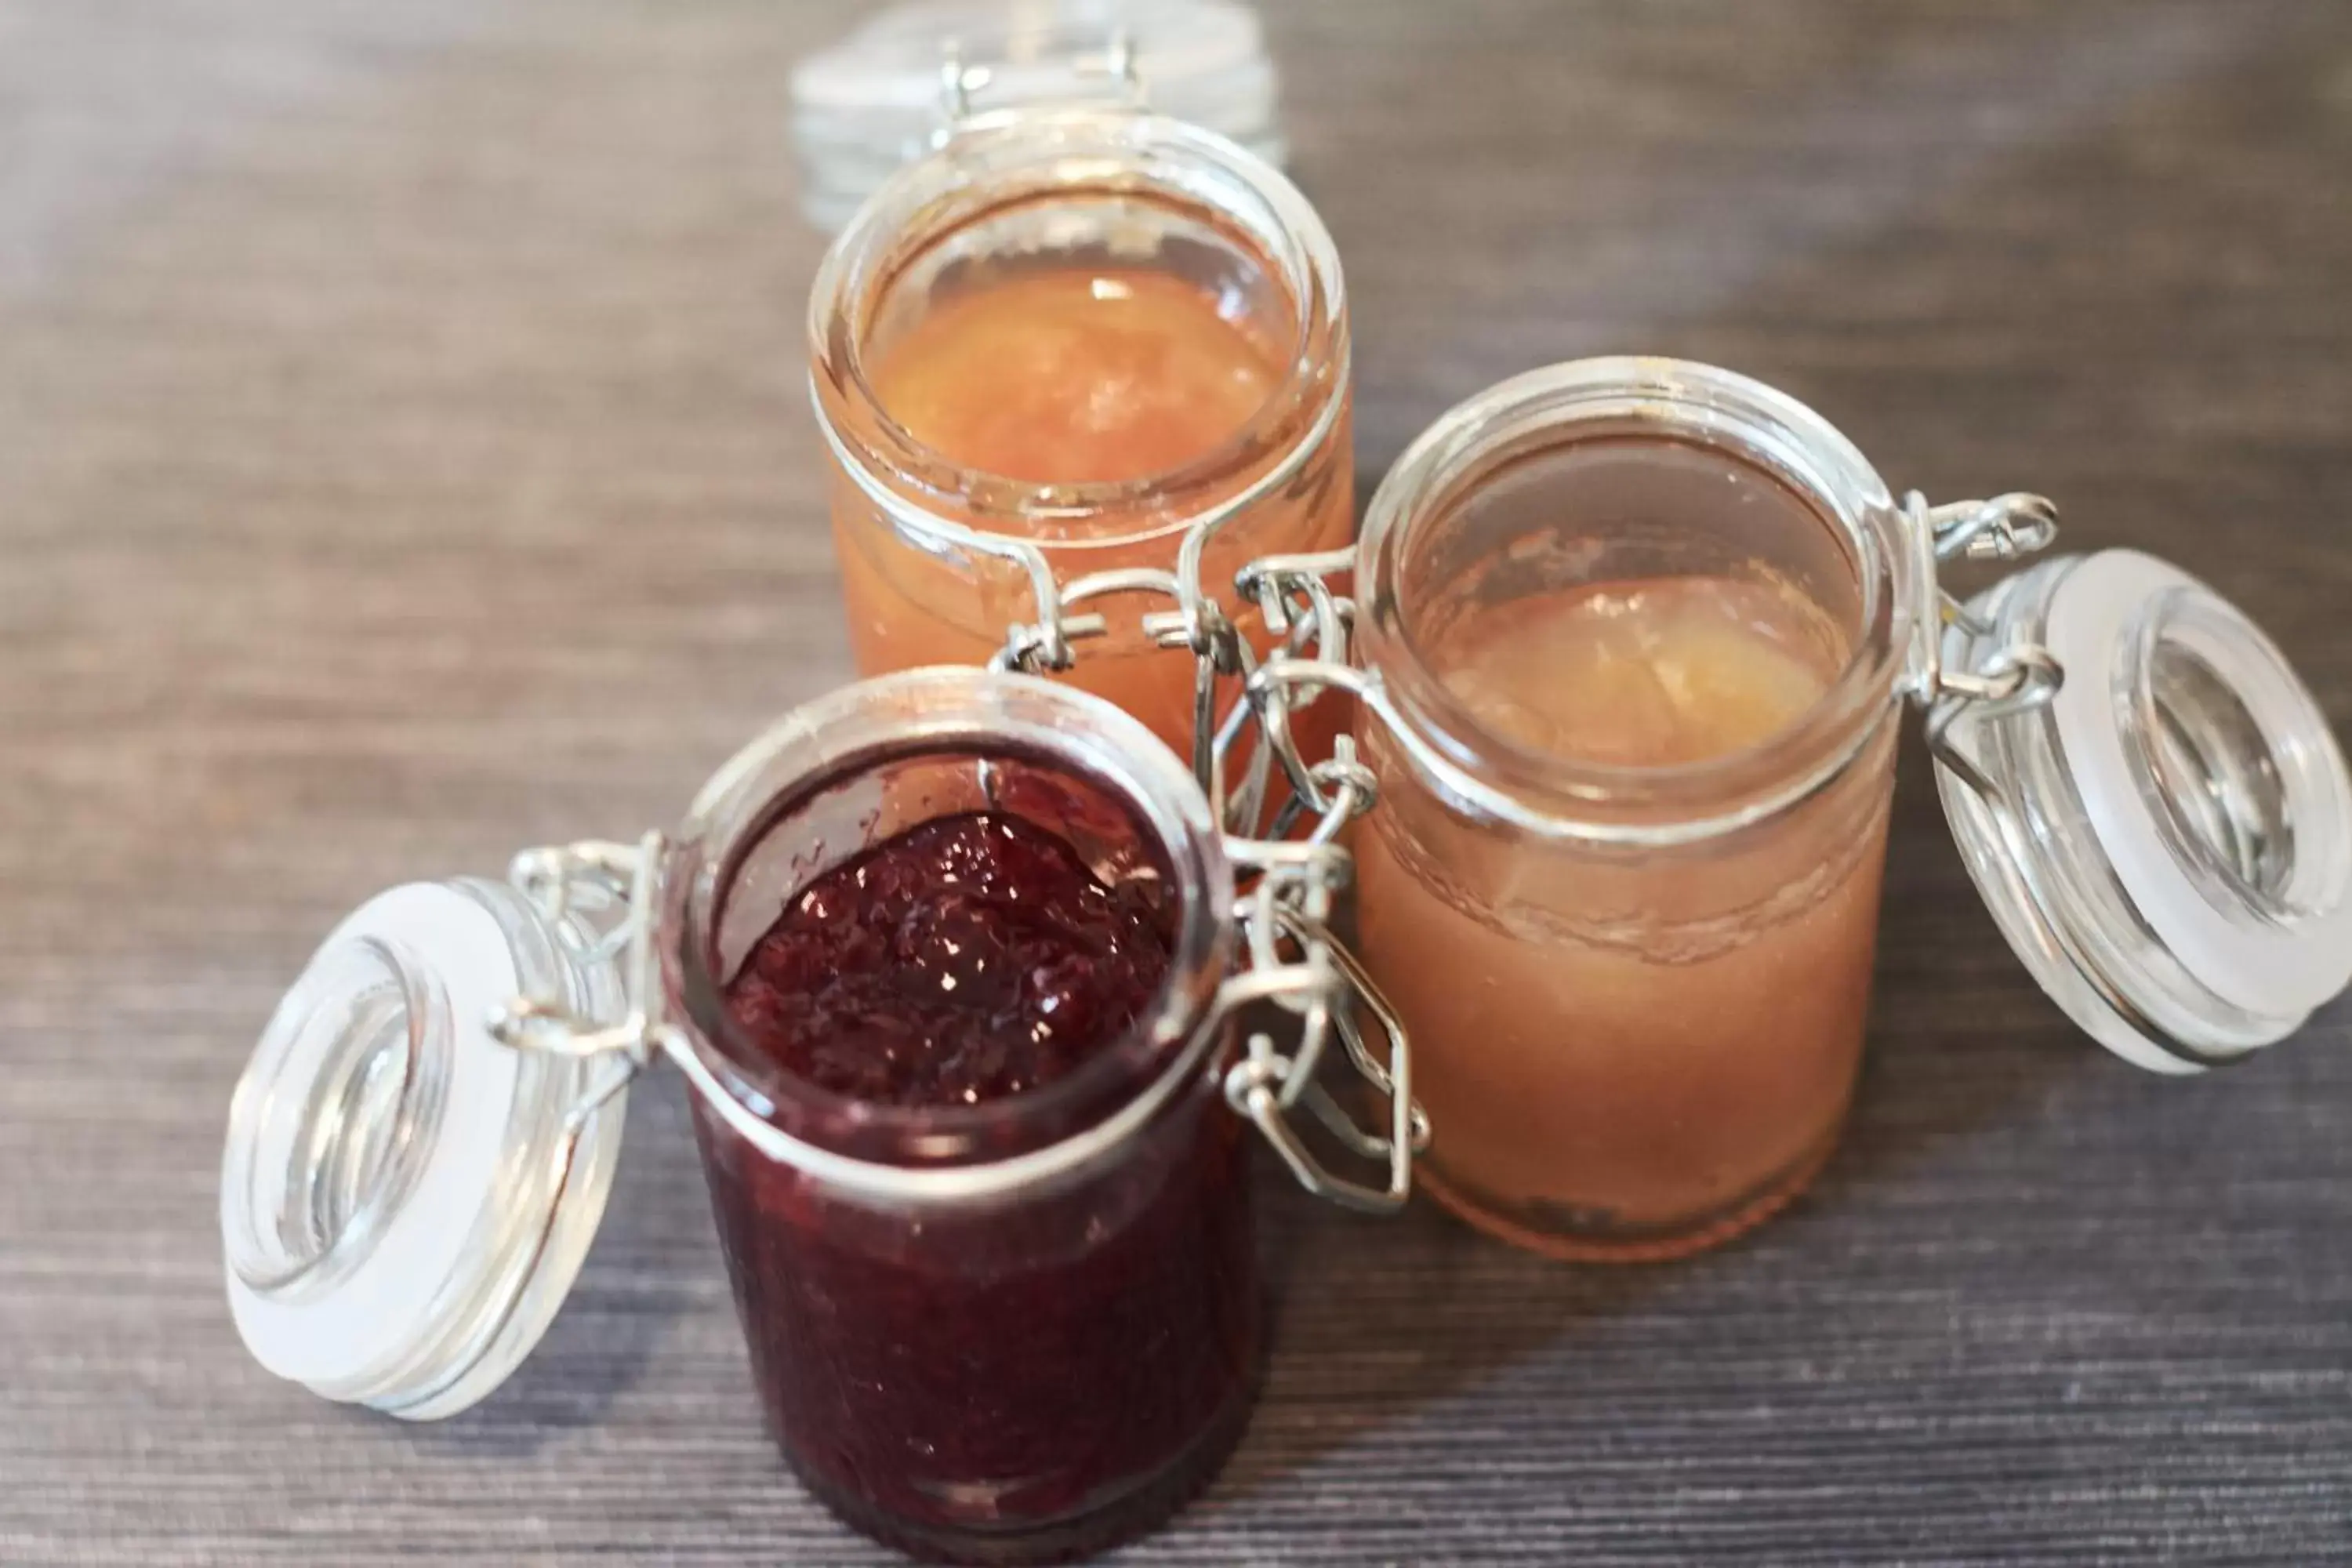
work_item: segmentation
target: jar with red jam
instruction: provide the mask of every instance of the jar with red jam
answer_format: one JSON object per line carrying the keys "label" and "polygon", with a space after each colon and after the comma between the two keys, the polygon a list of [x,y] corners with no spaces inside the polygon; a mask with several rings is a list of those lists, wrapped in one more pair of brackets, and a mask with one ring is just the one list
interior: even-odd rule
{"label": "jar with red jam", "polygon": [[[1207,650],[1228,628],[1262,657],[1276,635],[1234,582],[1244,563],[1278,555],[1322,556],[1342,576],[1354,527],[1348,310],[1338,253],[1313,207],[1273,165],[1223,135],[1126,103],[1037,104],[964,113],[938,149],[880,184],[833,242],[812,290],[808,327],[814,409],[835,469],[832,519],[855,661],[864,676],[929,664],[1006,662],[1062,676],[1125,707],[1183,756],[1206,742],[1194,665],[1166,649]],[[1302,715],[1301,749],[1320,760],[1345,713],[1330,702]]]}
{"label": "jar with red jam", "polygon": [[[662,1058],[688,1077],[713,1211],[768,1422],[793,1470],[847,1522],[921,1557],[986,1563],[1055,1561],[1148,1530],[1209,1480],[1245,1426],[1265,1350],[1265,1300],[1246,1174],[1252,1122],[1321,1191],[1369,1210],[1403,1202],[1413,1136],[1403,1044],[1323,944],[1312,901],[1276,899],[1332,849],[1227,840],[1194,777],[1134,719],[1091,694],[1019,674],[931,668],[857,684],[795,711],[719,770],[672,834],[526,854],[507,883],[465,880],[393,889],[331,935],[270,1023],[236,1095],[221,1196],[231,1301],[245,1342],[266,1366],[329,1397],[422,1420],[457,1414],[495,1388],[533,1346],[577,1271],[604,1204],[630,1077]],[[1389,1139],[1357,1131],[1347,1145],[1385,1165],[1369,1183],[1333,1173],[1288,1122],[1330,1031],[1395,1103]],[[1280,929],[1261,933],[1235,911],[1256,904]],[[1236,856],[1259,882],[1236,903]]]}

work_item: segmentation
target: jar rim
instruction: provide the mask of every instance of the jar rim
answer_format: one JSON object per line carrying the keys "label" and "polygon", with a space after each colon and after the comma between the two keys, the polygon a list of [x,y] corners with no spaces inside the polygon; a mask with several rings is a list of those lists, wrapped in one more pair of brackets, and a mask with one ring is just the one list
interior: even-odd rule
{"label": "jar rim", "polygon": [[[1147,1121],[1213,1045],[1218,989],[1233,953],[1233,876],[1206,800],[1177,759],[1138,721],[1101,698],[1035,678],[959,666],[916,668],[856,683],[795,710],[756,738],[708,781],[670,847],[664,884],[660,964],[693,1053],[740,1110],[774,1131],[780,1157],[880,1192],[948,1196],[1014,1184],[1022,1168],[1047,1172],[1084,1163]],[[1173,894],[1177,925],[1168,977],[1150,1014],[1065,1077],[1041,1089],[971,1106],[886,1107],[836,1093],[764,1064],[726,1008],[709,955],[739,854],[799,802],[877,767],[925,756],[1015,759],[1041,763],[1102,788],[1150,836]],[[1003,1148],[1007,1132],[1030,1134],[1013,1152]]]}
{"label": "jar rim", "polygon": [[[1336,245],[1313,206],[1282,172],[1229,138],[1194,124],[1122,105],[1075,104],[1013,108],[971,117],[932,154],[898,169],[876,190],[829,246],[811,290],[807,324],[811,393],[819,426],[845,470],[900,529],[952,544],[986,548],[1011,540],[1051,554],[1127,549],[1181,532],[1232,505],[1219,492],[1274,459],[1283,479],[1318,448],[1337,424],[1349,376],[1344,283]],[[1120,480],[1036,483],[961,465],[918,439],[891,416],[867,377],[863,342],[866,311],[912,261],[958,228],[1005,208],[1104,192],[1142,195],[1202,210],[1256,253],[1278,278],[1297,316],[1282,381],[1245,425],[1216,449],[1158,473]],[[1144,513],[1144,525],[1122,532],[1055,539],[1034,526],[1127,510]]]}
{"label": "jar rim", "polygon": [[[1543,838],[1662,845],[1711,838],[1780,814],[1827,786],[1874,736],[1908,676],[1914,635],[1934,577],[1878,473],[1843,434],[1799,400],[1743,374],[1693,362],[1620,355],[1555,363],[1499,383],[1456,405],[1426,428],[1391,468],[1371,500],[1354,564],[1365,607],[1359,627],[1360,657],[1372,677],[1367,700],[1409,756],[1453,805]],[[1855,568],[1862,605],[1844,662],[1819,699],[1791,723],[1749,745],[1712,757],[1656,767],[1577,761],[1530,747],[1483,726],[1423,657],[1401,622],[1401,591],[1417,531],[1507,461],[1584,440],[1629,436],[1677,439],[1723,453],[1792,486],[1839,535]]]}

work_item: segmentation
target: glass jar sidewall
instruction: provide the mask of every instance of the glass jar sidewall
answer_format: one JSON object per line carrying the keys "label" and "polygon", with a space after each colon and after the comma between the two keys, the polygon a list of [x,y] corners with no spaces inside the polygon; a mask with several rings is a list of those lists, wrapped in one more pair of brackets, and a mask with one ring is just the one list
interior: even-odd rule
{"label": "glass jar sidewall", "polygon": [[[1667,831],[1653,837],[1632,832],[1585,834],[1575,822],[1552,819],[1533,834],[1518,816],[1496,816],[1456,790],[1457,773],[1429,768],[1427,737],[1402,737],[1385,724],[1365,735],[1361,752],[1378,784],[1380,805],[1363,832],[1388,836],[1440,877],[1457,879],[1465,863],[1461,851],[1429,841],[1453,836],[1485,839],[1533,871],[1523,879],[1526,886],[1578,881],[1612,872],[1633,885],[1657,872],[1733,862],[1769,854],[1798,832],[1830,847],[1812,868],[1823,887],[1841,881],[1873,834],[1883,835],[1893,797],[1905,705],[1890,697],[1858,731],[1843,761],[1804,790],[1735,824],[1692,837]],[[1719,902],[1696,918],[1712,921],[1738,908],[1765,901],[1739,897],[1740,882],[1717,882]]]}
{"label": "glass jar sidewall", "polygon": [[[1851,1101],[1864,1043],[1910,632],[1933,590],[1932,566],[1877,476],[1843,437],[1793,400],[1728,373],[1659,361],[1597,361],[1539,371],[1472,398],[1416,440],[1375,496],[1357,561],[1367,706],[1380,721],[1363,744],[1381,793],[1375,823],[1357,838],[1359,949],[1414,1040],[1416,1090],[1440,1133],[1426,1161],[1432,1192],[1473,1223],[1513,1243],[1577,1259],[1672,1257],[1737,1235],[1787,1203],[1833,1150]],[[1780,736],[1727,758],[1680,769],[1583,769],[1486,737],[1411,644],[1402,617],[1416,535],[1517,458],[1601,434],[1658,434],[1730,453],[1789,482],[1847,545],[1861,598],[1851,658],[1824,697]]]}
{"label": "glass jar sidewall", "polygon": [[[1083,1157],[1016,1183],[927,1190],[879,1184],[804,1163],[748,1138],[743,1118],[758,1119],[759,1111],[739,1096],[727,1107],[705,1094],[693,1097],[696,1118],[708,1128],[704,1150],[706,1174],[716,1178],[713,1167],[754,1163],[767,1181],[790,1184],[813,1202],[859,1222],[919,1230],[940,1225],[985,1225],[994,1216],[1032,1205],[1056,1202],[1136,1162],[1166,1140],[1171,1124],[1202,1114],[1224,1114],[1241,1127],[1247,1124],[1223,1102],[1223,1079],[1237,1050],[1234,1026],[1218,1020],[1171,1064],[1169,1092],[1114,1140],[1091,1142]],[[1006,1110],[1018,1111],[1015,1100],[1002,1103]]]}
{"label": "glass jar sidewall", "polygon": [[868,1531],[935,1552],[964,1551],[963,1541],[1114,1537],[1150,1521],[1121,1515],[1180,1500],[1221,1458],[1254,1396],[1264,1337],[1264,1283],[1255,1249],[1245,1126],[1224,1107],[1215,1071],[1203,1070],[1144,1128],[1097,1160],[1040,1185],[971,1203],[883,1201],[838,1188],[761,1154],[709,1105],[696,1105],[697,1139],[755,1376],[776,1439],[801,1477],[829,1504]]}
{"label": "glass jar sidewall", "polygon": [[1511,825],[1470,816],[1426,791],[1394,746],[1366,746],[1381,791],[1381,810],[1357,838],[1357,949],[1413,1040],[1415,1090],[1439,1136],[1420,1162],[1438,1199],[1503,1240],[1571,1259],[1626,1260],[1670,1257],[1729,1238],[1774,1212],[1807,1183],[1837,1143],[1864,1052],[1901,710],[1890,702],[1853,760],[1813,796],[1734,832],[1664,847],[1520,836]]}
{"label": "glass jar sidewall", "polygon": [[[1280,482],[1238,506],[1214,500],[1201,510],[1177,510],[1141,531],[1115,537],[1056,539],[1027,535],[1017,517],[950,520],[893,490],[887,500],[875,493],[886,477],[859,469],[867,459],[839,447],[832,455],[831,523],[848,613],[852,656],[861,676],[937,663],[984,663],[1004,647],[1011,628],[1036,620],[1039,611],[1026,558],[1034,557],[1061,588],[1096,573],[1124,570],[1176,571],[1186,537],[1205,524],[1211,529],[1199,584],[1229,616],[1254,627],[1257,613],[1234,590],[1234,576],[1244,563],[1266,554],[1321,552],[1348,547],[1354,535],[1352,418],[1342,370],[1329,418],[1304,434],[1297,446],[1276,455],[1258,479],[1280,473]],[[1091,666],[1115,660],[1127,669],[1154,659],[1178,670],[1176,685],[1190,681],[1190,663],[1182,650],[1164,648],[1140,628],[1140,615],[1172,605],[1132,597],[1104,602],[1108,631],[1076,644],[1078,664],[1069,678],[1085,684]],[[1132,685],[1124,676],[1105,684]]]}

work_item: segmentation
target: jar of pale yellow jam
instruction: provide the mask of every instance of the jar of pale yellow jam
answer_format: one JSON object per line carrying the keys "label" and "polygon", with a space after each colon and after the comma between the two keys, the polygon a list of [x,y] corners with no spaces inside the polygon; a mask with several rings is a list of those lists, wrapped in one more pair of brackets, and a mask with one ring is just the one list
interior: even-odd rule
{"label": "jar of pale yellow jam", "polygon": [[2048,503],[2024,495],[1938,508],[1893,495],[1855,447],[1809,408],[1744,376],[1676,361],[1616,358],[1555,366],[1502,384],[1451,411],[1408,449],[1372,500],[1357,560],[1361,743],[1379,801],[1357,832],[1359,951],[1413,1042],[1415,1089],[1435,1131],[1421,1179],[1448,1207],[1504,1239],[1574,1259],[1665,1258],[1734,1236],[1789,1202],[1834,1150],[1862,1059],[1899,716],[1906,696],[1927,703],[1940,784],[1964,857],[1999,921],[2043,985],[2089,1033],[2143,1068],[2185,1073],[2234,1059],[2288,1033],[2352,975],[2352,787],[2318,707],[2252,624],[2183,573],[2126,550],[2048,560],[1962,605],[1937,588],[1938,556],[2007,555],[2040,547],[2054,529]]}
{"label": "jar of pale yellow jam", "polygon": [[[1271,555],[1344,551],[1353,532],[1347,312],[1337,252],[1313,208],[1273,166],[1214,132],[1115,104],[1025,108],[965,119],[938,151],[886,181],[850,221],[824,260],[808,322],[814,401],[836,464],[833,520],[856,663],[864,676],[922,665],[1003,662],[1052,670],[1117,702],[1187,755],[1197,733],[1195,662],[1167,651],[1211,649],[1210,622],[1223,616],[1263,652],[1270,638],[1233,581],[1243,563]],[[1328,733],[1342,716],[1327,703],[1316,716]]]}

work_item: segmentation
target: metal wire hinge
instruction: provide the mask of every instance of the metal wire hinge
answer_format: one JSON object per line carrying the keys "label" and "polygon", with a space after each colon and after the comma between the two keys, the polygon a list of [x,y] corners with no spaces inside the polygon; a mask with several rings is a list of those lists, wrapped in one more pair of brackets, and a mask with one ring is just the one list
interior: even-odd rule
{"label": "metal wire hinge", "polygon": [[[1234,1002],[1267,1002],[1297,1018],[1298,1037],[1287,1054],[1265,1029],[1247,1029],[1244,1051],[1224,1077],[1227,1101],[1254,1122],[1308,1191],[1349,1206],[1378,1212],[1399,1208],[1410,1194],[1412,1157],[1430,1142],[1430,1122],[1412,1096],[1409,1042],[1402,1019],[1329,926],[1336,900],[1352,879],[1352,858],[1337,838],[1349,824],[1377,804],[1377,784],[1347,733],[1336,735],[1330,758],[1311,762],[1302,752],[1292,720],[1310,703],[1360,688],[1347,662],[1353,604],[1329,587],[1328,574],[1349,565],[1351,552],[1261,558],[1237,574],[1236,590],[1255,604],[1275,647],[1254,667],[1244,641],[1242,697],[1218,724],[1199,778],[1226,833],[1228,854],[1255,878],[1236,904],[1245,965],[1226,985]],[[1387,1104],[1386,1128],[1367,1132],[1321,1080],[1319,1068],[1335,1035],[1355,1072]],[[1336,1174],[1318,1158],[1287,1115],[1301,1105],[1349,1155],[1386,1165],[1386,1181],[1378,1186]],[[1227,792],[1228,766],[1244,737],[1255,740],[1240,789]],[[1264,792],[1277,768],[1289,792],[1268,821]],[[1366,1036],[1367,1017],[1379,1032],[1377,1047]]]}
{"label": "metal wire hinge", "polygon": [[582,1015],[556,998],[520,996],[498,1010],[488,1023],[492,1037],[509,1047],[600,1064],[569,1114],[573,1124],[584,1122],[649,1066],[665,1033],[654,1010],[657,989],[652,939],[656,879],[665,841],[659,832],[649,832],[635,845],[590,840],[523,851],[509,864],[509,881],[530,900],[573,957],[591,965],[619,961],[624,1014],[609,1023]]}
{"label": "metal wire hinge", "polygon": [[[1410,1096],[1409,1045],[1400,1018],[1328,927],[1336,897],[1352,879],[1352,860],[1337,837],[1376,802],[1376,784],[1348,735],[1337,736],[1330,758],[1307,758],[1293,725],[1297,713],[1332,692],[1360,689],[1347,661],[1354,605],[1328,580],[1352,564],[1352,550],[1261,557],[1236,574],[1236,594],[1254,606],[1275,644],[1264,658],[1202,585],[1202,561],[1223,516],[1187,532],[1174,571],[1118,569],[1057,584],[1039,552],[1024,556],[1035,619],[1012,626],[991,668],[1035,674],[1066,671],[1077,664],[1077,644],[1109,635],[1109,617],[1090,606],[1126,596],[1169,602],[1137,617],[1142,638],[1154,648],[1191,651],[1196,663],[1192,768],[1246,884],[1234,910],[1244,962],[1219,994],[1225,1013],[1265,1004],[1296,1019],[1298,1037],[1286,1052],[1269,1029],[1245,1026],[1244,1051],[1224,1079],[1228,1102],[1252,1120],[1308,1190],[1351,1206],[1382,1211],[1402,1205],[1410,1191],[1411,1155],[1429,1142],[1429,1121]],[[1386,1129],[1368,1133],[1318,1077],[1329,1042],[1336,1035],[1357,1075],[1387,1100]],[[1377,1186],[1328,1170],[1287,1117],[1302,1105],[1349,1153],[1386,1164],[1386,1179]],[[1267,798],[1277,776],[1286,790],[1277,805]],[[1238,682],[1238,693],[1221,711],[1217,698]]]}
{"label": "metal wire hinge", "polygon": [[1956,559],[2012,561],[2045,550],[2057,537],[2058,517],[2053,501],[2023,491],[1932,507],[1916,490],[1906,493],[1902,506],[1923,555],[1917,565],[1933,585],[1937,616],[1920,626],[1913,694],[1927,708],[1926,736],[1940,758],[1948,749],[1946,732],[1964,712],[1988,719],[2047,704],[2063,683],[2063,672],[2055,658],[2039,642],[2020,640],[2000,647],[1970,669],[1947,668],[1942,655],[1945,629],[1955,626],[1974,637],[1990,637],[1996,629],[1940,584],[1940,564]]}

